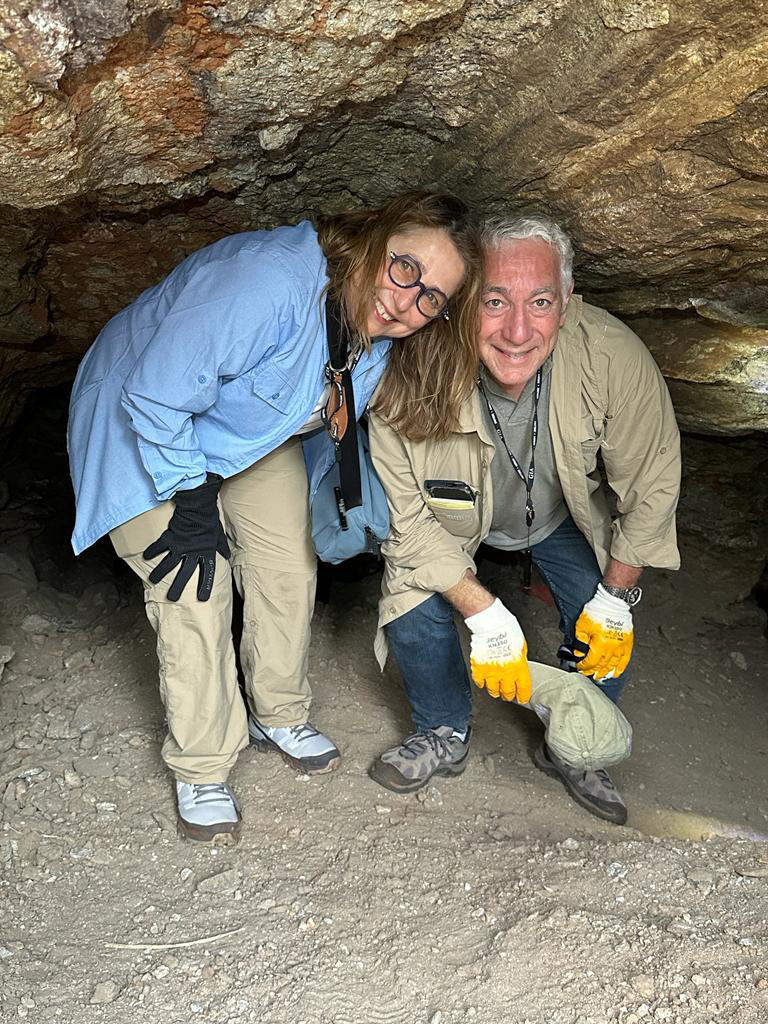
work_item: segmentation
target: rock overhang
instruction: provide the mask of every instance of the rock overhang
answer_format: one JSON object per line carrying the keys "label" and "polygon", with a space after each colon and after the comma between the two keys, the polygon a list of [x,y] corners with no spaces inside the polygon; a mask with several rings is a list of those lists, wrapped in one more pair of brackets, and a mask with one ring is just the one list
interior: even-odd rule
{"label": "rock overhang", "polygon": [[765,430],[768,422],[768,216],[768,11],[760,1],[618,2],[447,0],[407,3],[283,0],[277,2],[150,0],[7,0],[0,28],[0,181],[2,185],[0,297],[0,418],[12,418],[20,391],[67,377],[102,323],[191,251],[233,231],[265,226],[380,199],[411,186],[449,188],[487,211],[536,209],[556,216],[575,237],[577,289],[630,323],[650,346],[670,384],[683,428],[717,434]]}

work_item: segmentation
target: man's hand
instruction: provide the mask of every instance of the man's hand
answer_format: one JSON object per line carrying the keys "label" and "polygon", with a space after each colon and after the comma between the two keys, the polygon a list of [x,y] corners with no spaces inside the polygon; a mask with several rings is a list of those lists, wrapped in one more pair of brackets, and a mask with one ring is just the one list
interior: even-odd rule
{"label": "man's hand", "polygon": [[601,680],[618,677],[625,671],[631,657],[633,645],[633,620],[630,606],[624,601],[608,593],[599,583],[595,595],[584,607],[576,623],[574,651],[580,673]]}
{"label": "man's hand", "polygon": [[525,704],[531,699],[532,685],[527,659],[527,647],[524,635],[515,616],[508,610],[500,600],[496,599],[490,607],[465,619],[466,624],[472,633],[470,662],[472,678],[478,687],[485,687],[491,697]]}
{"label": "man's hand", "polygon": [[217,552],[225,558],[230,558],[230,549],[219,517],[217,498],[223,480],[219,475],[209,473],[205,483],[193,489],[177,491],[173,498],[175,507],[167,528],[143,553],[144,559],[151,560],[166,552],[165,557],[150,571],[149,581],[155,585],[178,566],[178,571],[167,592],[168,599],[175,602],[179,600],[186,585],[198,569],[197,600],[206,602],[211,595],[214,578]]}

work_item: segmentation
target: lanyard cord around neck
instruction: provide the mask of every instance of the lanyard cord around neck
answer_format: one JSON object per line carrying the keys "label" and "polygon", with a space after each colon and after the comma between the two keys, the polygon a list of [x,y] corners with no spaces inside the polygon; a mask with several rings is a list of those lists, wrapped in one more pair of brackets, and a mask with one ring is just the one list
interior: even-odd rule
{"label": "lanyard cord around neck", "polygon": [[538,405],[541,393],[543,376],[542,367],[539,367],[536,374],[534,389],[534,407],[531,428],[531,456],[527,474],[523,470],[518,460],[506,442],[497,413],[489,399],[480,377],[477,378],[477,385],[486,403],[493,426],[500,441],[506,451],[513,468],[525,487],[526,495],[525,507],[527,535],[524,587],[529,590],[531,583],[531,569],[532,555],[530,543],[530,530],[535,518],[535,509],[532,494],[535,477],[535,452],[538,436]]}

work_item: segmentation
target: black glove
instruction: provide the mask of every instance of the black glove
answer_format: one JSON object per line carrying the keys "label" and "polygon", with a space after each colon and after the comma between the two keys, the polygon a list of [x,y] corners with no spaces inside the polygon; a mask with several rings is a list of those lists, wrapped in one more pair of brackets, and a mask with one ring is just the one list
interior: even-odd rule
{"label": "black glove", "polygon": [[143,558],[150,560],[167,551],[168,553],[149,575],[149,581],[155,585],[180,564],[180,568],[167,592],[168,600],[178,601],[186,585],[194,574],[195,568],[199,567],[197,597],[199,601],[207,601],[211,594],[214,577],[217,550],[224,558],[229,558],[231,553],[219,516],[217,498],[223,479],[218,475],[209,473],[205,483],[193,489],[177,491],[173,497],[175,508],[167,528],[158,539],[143,551]]}

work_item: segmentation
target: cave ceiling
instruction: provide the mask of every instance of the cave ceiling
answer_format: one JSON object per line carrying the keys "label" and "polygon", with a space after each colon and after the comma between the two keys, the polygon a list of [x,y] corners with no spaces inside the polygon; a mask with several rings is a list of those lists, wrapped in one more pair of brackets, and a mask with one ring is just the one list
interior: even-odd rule
{"label": "cave ceiling", "polygon": [[628,321],[648,343],[669,382],[683,428],[720,434],[768,429],[768,4],[761,0],[414,0],[398,3],[375,0],[210,0],[0,0],[0,422],[10,422],[30,389],[69,379],[78,359],[105,321],[194,249],[227,234],[381,200],[406,187],[449,188],[485,211],[536,209],[556,216],[572,234],[577,248],[577,291]]}

